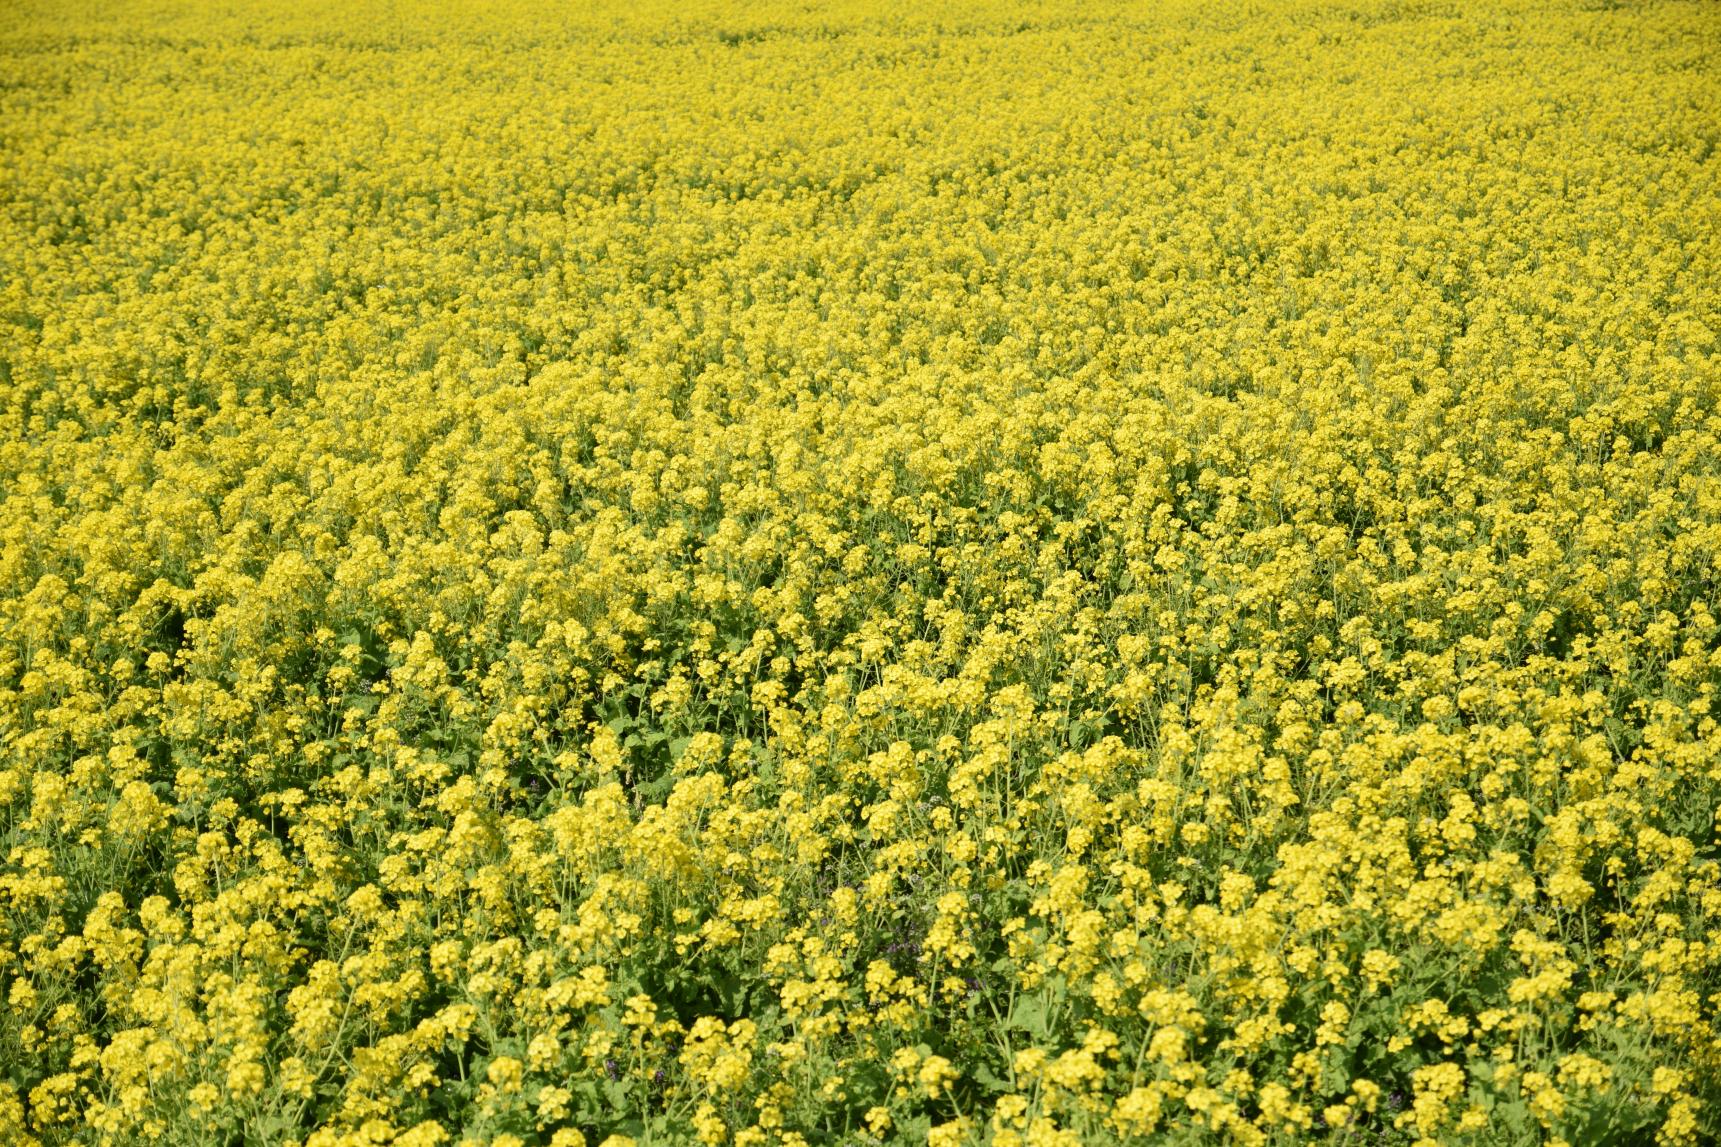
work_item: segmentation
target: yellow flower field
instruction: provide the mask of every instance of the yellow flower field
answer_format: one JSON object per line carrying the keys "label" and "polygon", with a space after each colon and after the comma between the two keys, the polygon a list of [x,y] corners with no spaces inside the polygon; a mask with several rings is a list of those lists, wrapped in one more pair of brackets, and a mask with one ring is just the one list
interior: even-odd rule
{"label": "yellow flower field", "polygon": [[349,1147],[885,1144],[1703,1144],[1721,1139],[1721,6],[1697,2],[856,3],[11,0],[0,15],[0,1144]]}

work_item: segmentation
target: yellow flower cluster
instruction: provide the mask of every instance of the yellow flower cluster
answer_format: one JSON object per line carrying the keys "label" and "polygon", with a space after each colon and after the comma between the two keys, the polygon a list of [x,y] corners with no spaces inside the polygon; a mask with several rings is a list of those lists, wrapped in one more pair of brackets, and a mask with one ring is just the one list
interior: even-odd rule
{"label": "yellow flower cluster", "polygon": [[336,1147],[626,1147],[630,1144],[1527,1143],[1692,1145],[1721,1137],[1721,85],[1721,20],[1708,0],[1269,0],[1264,4],[836,3],[16,2],[0,15],[0,1143]]}

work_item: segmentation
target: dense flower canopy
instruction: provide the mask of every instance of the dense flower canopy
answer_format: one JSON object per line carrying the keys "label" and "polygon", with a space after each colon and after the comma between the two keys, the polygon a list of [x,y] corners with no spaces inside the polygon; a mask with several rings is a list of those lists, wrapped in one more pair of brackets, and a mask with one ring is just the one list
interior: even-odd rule
{"label": "dense flower canopy", "polygon": [[565,1147],[659,1143],[1443,1143],[1698,1143],[1721,1138],[1721,574],[1721,17],[1713,3],[1266,1],[1254,5],[395,2],[15,0],[0,10],[0,998],[0,1142]]}

